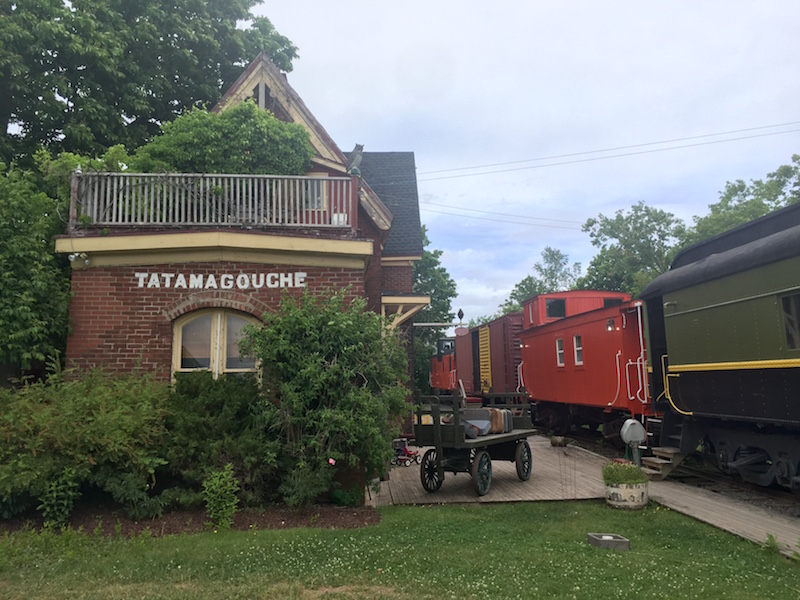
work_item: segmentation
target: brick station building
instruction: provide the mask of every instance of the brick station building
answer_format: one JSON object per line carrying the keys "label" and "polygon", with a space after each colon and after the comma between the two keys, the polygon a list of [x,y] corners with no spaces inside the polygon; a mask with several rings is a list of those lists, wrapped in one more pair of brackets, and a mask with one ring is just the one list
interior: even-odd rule
{"label": "brick station building", "polygon": [[[71,329],[66,350],[67,367],[88,368],[100,366],[117,373],[143,367],[167,381],[175,371],[210,370],[215,374],[255,370],[254,360],[239,355],[238,344],[244,324],[257,323],[265,312],[276,309],[282,294],[328,293],[330,289],[348,287],[350,296],[366,297],[369,309],[394,318],[392,325],[410,330],[410,318],[430,301],[412,293],[413,265],[423,251],[413,152],[369,152],[349,157],[340,150],[271,61],[262,52],[214,108],[219,111],[250,98],[282,120],[301,124],[309,133],[314,152],[310,171],[303,177],[226,174],[75,173],[73,177],[70,219],[67,233],[56,241],[56,252],[68,254],[72,265]],[[347,168],[350,157],[359,168]]]}

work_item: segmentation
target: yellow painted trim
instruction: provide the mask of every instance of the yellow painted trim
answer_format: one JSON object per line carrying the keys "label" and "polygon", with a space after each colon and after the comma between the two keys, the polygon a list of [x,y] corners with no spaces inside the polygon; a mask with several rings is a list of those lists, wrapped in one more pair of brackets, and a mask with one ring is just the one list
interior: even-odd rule
{"label": "yellow painted trim", "polygon": [[429,296],[425,296],[401,295],[395,296],[385,295],[381,297],[381,305],[394,304],[418,304],[429,305],[431,300]]}
{"label": "yellow painted trim", "polygon": [[[336,240],[212,231],[208,232],[187,232],[143,235],[72,238],[60,238],[56,240],[56,253],[86,253],[90,260],[89,268],[96,266],[116,266],[146,264],[168,264],[178,262],[224,262],[231,261],[261,264],[283,264],[361,269],[365,267],[372,255],[372,241]],[[82,261],[74,261],[73,268],[80,268],[84,266]]]}
{"label": "yellow painted trim", "polygon": [[381,266],[392,267],[398,267],[413,266],[414,262],[421,260],[422,256],[397,256],[399,257],[392,256],[390,257],[382,256],[381,261]]}
{"label": "yellow painted trim", "polygon": [[417,313],[430,304],[431,300],[429,296],[381,296],[381,314],[384,318],[393,317],[391,321],[388,325],[389,329],[394,329],[403,323],[407,321]]}
{"label": "yellow painted trim", "polygon": [[796,368],[800,367],[800,359],[777,359],[773,360],[739,361],[712,363],[699,363],[691,364],[669,365],[669,371],[674,373],[689,372],[723,371],[742,370],[770,369],[785,368]]}

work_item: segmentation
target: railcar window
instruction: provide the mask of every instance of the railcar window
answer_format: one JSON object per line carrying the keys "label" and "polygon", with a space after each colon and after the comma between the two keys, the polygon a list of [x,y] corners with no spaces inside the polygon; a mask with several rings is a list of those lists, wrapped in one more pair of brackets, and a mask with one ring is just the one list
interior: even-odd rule
{"label": "railcar window", "polygon": [[546,316],[549,318],[563,318],[566,316],[565,303],[565,299],[546,299]]}
{"label": "railcar window", "polygon": [[575,335],[573,339],[574,345],[574,356],[576,365],[583,365],[583,355],[582,340],[581,335]]}
{"label": "railcar window", "polygon": [[609,308],[614,306],[618,306],[622,304],[622,299],[620,298],[604,298],[604,308]]}
{"label": "railcar window", "polygon": [[556,339],[556,344],[557,366],[564,366],[565,362],[564,361],[564,348],[563,339],[560,338]]}
{"label": "railcar window", "polygon": [[795,350],[800,349],[800,293],[782,298],[786,338],[787,342],[787,348]]}

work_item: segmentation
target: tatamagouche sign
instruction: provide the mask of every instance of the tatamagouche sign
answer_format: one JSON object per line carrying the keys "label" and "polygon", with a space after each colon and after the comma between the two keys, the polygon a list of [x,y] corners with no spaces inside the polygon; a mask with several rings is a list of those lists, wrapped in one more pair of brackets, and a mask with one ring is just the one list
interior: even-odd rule
{"label": "tatamagouche sign", "polygon": [[178,273],[148,273],[138,272],[134,273],[139,288],[206,289],[240,289],[238,290],[269,288],[305,288],[307,273],[299,272],[278,273],[274,272],[266,273],[225,273],[218,276],[213,274]]}

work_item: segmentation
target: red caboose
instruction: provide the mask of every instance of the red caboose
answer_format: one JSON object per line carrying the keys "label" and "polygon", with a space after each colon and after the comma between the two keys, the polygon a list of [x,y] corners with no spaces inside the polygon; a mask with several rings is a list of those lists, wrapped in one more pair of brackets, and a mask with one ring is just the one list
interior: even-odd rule
{"label": "red caboose", "polygon": [[457,371],[455,353],[455,338],[442,338],[437,341],[437,353],[431,360],[430,386],[434,393],[440,393],[451,394],[457,387]]}
{"label": "red caboose", "polygon": [[536,296],[523,305],[527,328],[521,333],[523,384],[537,406],[537,422],[557,432],[566,432],[572,424],[595,427],[602,424],[606,437],[616,435],[625,419],[630,417],[654,416],[649,398],[642,311],[640,302],[631,302],[628,294],[577,291]]}

